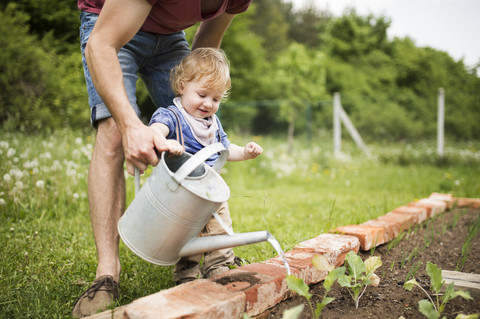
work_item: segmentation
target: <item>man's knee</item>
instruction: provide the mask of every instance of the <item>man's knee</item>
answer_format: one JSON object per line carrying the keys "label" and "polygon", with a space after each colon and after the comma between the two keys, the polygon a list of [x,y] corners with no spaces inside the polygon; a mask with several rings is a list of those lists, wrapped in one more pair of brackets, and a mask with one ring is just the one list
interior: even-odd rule
{"label": "man's knee", "polygon": [[111,117],[99,121],[97,129],[96,142],[97,146],[100,147],[103,153],[108,156],[118,158],[120,155],[123,162],[123,152],[122,137],[113,118]]}

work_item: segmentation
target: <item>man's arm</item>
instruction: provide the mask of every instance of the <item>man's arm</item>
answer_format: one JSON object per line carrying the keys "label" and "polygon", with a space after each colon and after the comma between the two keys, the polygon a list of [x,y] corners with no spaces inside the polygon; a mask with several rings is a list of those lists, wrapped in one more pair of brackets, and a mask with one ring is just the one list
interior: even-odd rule
{"label": "man's arm", "polygon": [[162,139],[140,121],[131,106],[124,87],[122,71],[118,59],[117,54],[121,47],[130,41],[140,28],[151,10],[151,5],[145,0],[106,0],[105,4],[89,39],[85,54],[90,73],[96,88],[113,117],[122,136],[123,146],[127,163],[128,173],[133,174],[133,166],[138,167],[142,172],[146,169],[148,164],[157,165],[158,159],[154,150],[154,145],[160,152],[166,149]]}
{"label": "man's arm", "polygon": [[230,24],[234,18],[235,15],[226,13],[223,14],[211,20],[205,21],[201,23],[196,33],[193,41],[192,48],[193,49],[201,47],[208,47],[219,48],[223,37]]}

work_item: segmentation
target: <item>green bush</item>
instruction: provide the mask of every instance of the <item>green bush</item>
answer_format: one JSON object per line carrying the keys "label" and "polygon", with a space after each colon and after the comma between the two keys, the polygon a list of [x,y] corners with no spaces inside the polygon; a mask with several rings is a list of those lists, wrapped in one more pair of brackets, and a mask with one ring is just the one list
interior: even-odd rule
{"label": "green bush", "polygon": [[41,40],[30,34],[27,24],[29,18],[27,14],[17,11],[15,5],[9,5],[0,14],[0,31],[3,35],[0,39],[0,88],[0,121],[7,130],[18,130],[33,131],[43,129],[54,129],[66,125],[83,125],[88,124],[88,108],[81,105],[87,105],[86,94],[81,65],[81,57],[77,54],[59,56],[47,45],[53,42],[49,35]]}

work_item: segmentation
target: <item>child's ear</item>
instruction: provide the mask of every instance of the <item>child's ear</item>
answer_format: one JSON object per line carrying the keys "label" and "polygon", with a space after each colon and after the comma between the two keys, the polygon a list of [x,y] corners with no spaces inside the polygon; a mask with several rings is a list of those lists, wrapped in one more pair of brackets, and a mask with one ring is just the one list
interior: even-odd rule
{"label": "child's ear", "polygon": [[183,95],[184,87],[184,81],[180,81],[179,90],[179,94],[182,95]]}

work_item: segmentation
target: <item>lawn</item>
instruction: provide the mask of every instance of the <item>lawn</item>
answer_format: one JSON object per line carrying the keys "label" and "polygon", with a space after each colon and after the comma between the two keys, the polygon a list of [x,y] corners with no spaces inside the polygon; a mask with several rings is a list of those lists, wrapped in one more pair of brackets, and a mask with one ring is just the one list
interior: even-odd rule
{"label": "lawn", "polygon": [[[325,232],[336,226],[362,222],[383,214],[396,207],[429,195],[433,192],[451,193],[459,197],[480,197],[480,143],[448,144],[443,160],[435,157],[435,143],[421,142],[413,144],[369,144],[373,157],[368,159],[346,140],[342,146],[345,152],[335,158],[332,153],[332,138],[327,134],[313,138],[311,145],[299,138],[292,154],[288,154],[284,139],[258,136],[253,139],[264,147],[264,154],[253,161],[226,164],[223,175],[231,190],[230,207],[235,232],[267,230],[277,238],[285,250],[291,249],[295,244]],[[30,136],[18,133],[0,132],[0,219],[1,223],[0,236],[0,318],[64,318],[69,316],[77,297],[94,278],[96,262],[96,256],[89,218],[87,195],[87,171],[94,136],[86,133],[65,130],[49,134]],[[148,264],[129,251],[122,242],[121,304],[127,304],[135,299],[173,286],[171,267],[161,267]],[[274,256],[275,252],[266,242],[235,248],[236,254],[253,262],[261,261]],[[133,177],[127,176],[127,203],[134,199]],[[249,141],[241,136],[231,136],[232,141],[241,144]]]}

